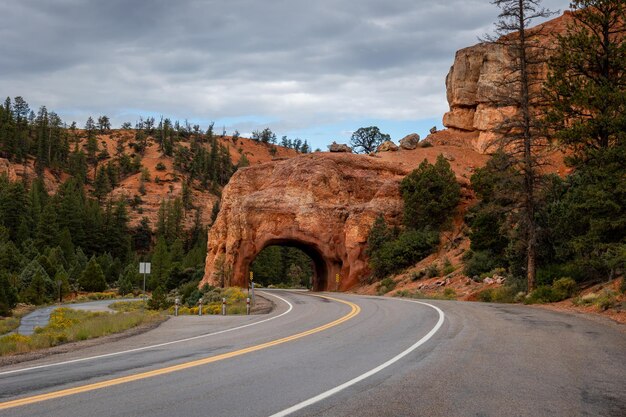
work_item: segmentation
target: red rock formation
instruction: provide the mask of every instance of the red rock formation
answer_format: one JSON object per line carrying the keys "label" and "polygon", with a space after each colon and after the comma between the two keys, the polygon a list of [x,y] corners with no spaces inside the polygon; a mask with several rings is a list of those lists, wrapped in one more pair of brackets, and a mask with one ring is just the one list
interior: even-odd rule
{"label": "red rock formation", "polygon": [[364,252],[370,227],[377,215],[383,213],[391,223],[398,223],[402,209],[398,183],[407,172],[396,165],[363,156],[344,153],[316,153],[285,160],[268,163],[242,169],[235,174],[223,192],[220,214],[209,233],[208,251],[204,278],[201,284],[246,286],[250,264],[262,249],[275,244],[295,246],[306,252],[315,262],[314,290],[335,290],[335,275],[340,274],[340,289],[350,288],[368,273],[367,259]]}
{"label": "red rock formation", "polygon": [[[493,129],[499,124],[501,120],[514,112],[515,108],[503,107],[498,101],[498,97],[504,96],[499,83],[512,58],[504,46],[495,44],[487,44],[482,43],[457,51],[454,62],[446,78],[447,99],[451,110],[442,117],[444,126],[454,131],[478,132],[478,137],[472,144],[475,149],[480,152],[485,152],[494,137]],[[564,15],[531,29],[533,31],[542,30],[542,43],[554,42],[554,34],[564,32],[572,15],[567,11]],[[547,64],[543,70],[543,77],[547,77]]]}

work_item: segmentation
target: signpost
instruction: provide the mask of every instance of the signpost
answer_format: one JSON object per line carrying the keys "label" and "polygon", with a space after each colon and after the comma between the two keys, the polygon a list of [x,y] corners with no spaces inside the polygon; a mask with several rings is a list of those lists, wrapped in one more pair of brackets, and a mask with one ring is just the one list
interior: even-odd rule
{"label": "signpost", "polygon": [[143,274],[143,294],[144,304],[146,301],[146,274],[150,274],[151,272],[151,263],[149,262],[140,262],[139,265],[139,270],[140,274]]}
{"label": "signpost", "polygon": [[253,282],[254,276],[252,271],[250,271],[249,276],[250,274],[249,287],[249,293],[248,295],[250,296],[252,303],[253,306],[254,304],[254,280]]}

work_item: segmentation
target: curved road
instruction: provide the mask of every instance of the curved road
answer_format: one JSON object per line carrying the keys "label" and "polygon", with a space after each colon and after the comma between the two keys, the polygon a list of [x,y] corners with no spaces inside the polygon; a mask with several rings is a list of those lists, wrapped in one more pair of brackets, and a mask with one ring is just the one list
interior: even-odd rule
{"label": "curved road", "polygon": [[437,301],[417,302],[388,298],[352,296],[341,294],[318,294],[332,299],[299,292],[272,291],[277,307],[269,316],[190,316],[173,318],[154,330],[128,339],[0,369],[0,416],[276,416],[281,415],[356,416],[626,416],[626,334],[623,326],[521,306]]}

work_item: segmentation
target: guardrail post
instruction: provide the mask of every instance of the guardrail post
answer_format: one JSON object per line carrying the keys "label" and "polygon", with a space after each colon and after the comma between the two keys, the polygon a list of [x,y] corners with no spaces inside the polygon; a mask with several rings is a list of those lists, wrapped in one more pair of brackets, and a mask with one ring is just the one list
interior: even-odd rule
{"label": "guardrail post", "polygon": [[222,315],[226,315],[226,298],[222,298]]}

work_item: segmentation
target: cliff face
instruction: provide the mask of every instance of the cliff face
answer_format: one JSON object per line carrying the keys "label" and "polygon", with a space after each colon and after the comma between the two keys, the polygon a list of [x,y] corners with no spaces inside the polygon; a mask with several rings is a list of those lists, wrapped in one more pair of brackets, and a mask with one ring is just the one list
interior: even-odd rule
{"label": "cliff face", "polygon": [[[495,137],[493,130],[503,119],[515,113],[516,109],[504,106],[500,98],[506,95],[506,89],[502,87],[501,81],[511,63],[512,57],[507,48],[501,45],[481,43],[461,50],[456,53],[454,62],[446,78],[447,99],[451,110],[443,116],[443,125],[452,130],[478,133],[478,137],[472,144],[473,148],[480,152],[485,152],[489,144]],[[571,14],[567,12],[563,15],[529,30],[532,31],[541,31],[540,40],[543,45],[554,41],[556,34],[564,32],[571,19]],[[540,78],[545,79],[547,75],[547,65],[544,64],[540,70]]]}
{"label": "cliff face", "polygon": [[[406,171],[388,163],[360,155],[323,153],[317,153],[246,168],[237,172],[224,190],[219,215],[209,234],[205,274],[202,284],[246,286],[250,264],[261,250],[268,246],[276,244],[298,247],[311,257],[315,265],[314,290],[346,289],[356,284],[359,278],[367,275],[368,269],[365,248],[370,227],[377,215],[382,212],[392,222],[398,222],[402,209],[402,201],[399,192],[399,183]],[[336,283],[336,273],[341,281]]]}

